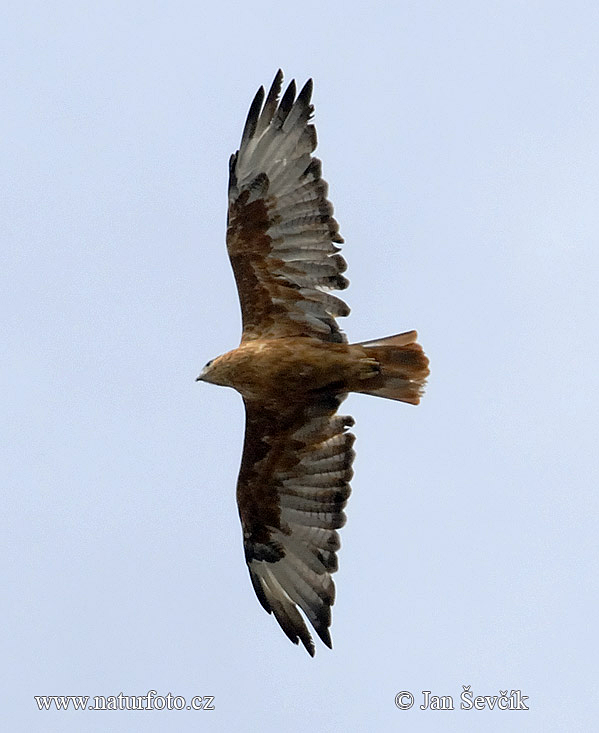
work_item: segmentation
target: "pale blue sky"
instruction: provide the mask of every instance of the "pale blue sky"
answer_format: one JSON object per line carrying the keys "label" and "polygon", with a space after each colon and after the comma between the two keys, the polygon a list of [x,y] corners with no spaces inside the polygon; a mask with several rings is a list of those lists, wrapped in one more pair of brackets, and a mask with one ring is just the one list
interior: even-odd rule
{"label": "pale blue sky", "polygon": [[[599,140],[599,8],[595,2],[418,2],[352,7],[347,3],[7,2],[2,13],[2,190],[3,434],[0,448],[5,495],[2,561],[5,593],[0,714],[10,731],[364,731],[587,731],[597,724],[597,531]],[[204,362],[238,343],[241,317],[224,245],[227,157],[237,146],[249,104],[259,84],[269,84],[278,66],[301,84],[312,75],[323,170],[346,244],[352,313],[343,326],[354,341],[416,328],[431,360],[430,386],[419,408],[353,395],[343,407],[356,418],[356,467],[336,582],[332,652],[318,643],[315,660],[291,644],[255,599],[244,562],[234,493],[243,435],[242,401],[234,392],[193,382]],[[151,689],[180,696],[214,695],[215,712],[37,712],[33,695],[142,695]],[[464,683],[481,696],[519,688],[529,699],[529,712],[397,710],[393,697],[401,690],[459,696]]]}

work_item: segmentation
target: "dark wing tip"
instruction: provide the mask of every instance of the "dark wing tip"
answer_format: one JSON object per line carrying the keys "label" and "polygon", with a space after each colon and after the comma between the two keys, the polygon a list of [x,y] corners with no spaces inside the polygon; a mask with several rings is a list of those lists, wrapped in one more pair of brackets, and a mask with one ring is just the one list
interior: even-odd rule
{"label": "dark wing tip", "polygon": [[300,99],[302,103],[307,104],[310,102],[311,97],[313,90],[313,81],[311,78],[306,81],[298,96],[298,102]]}
{"label": "dark wing tip", "polygon": [[297,645],[301,642],[312,658],[315,654],[315,647],[311,636],[295,605],[286,608],[282,603],[276,601],[270,604],[275,617],[284,633],[293,644]]}
{"label": "dark wing tip", "polygon": [[267,106],[269,101],[278,99],[282,85],[283,79],[283,73],[281,69],[279,69],[276,74],[271,85],[267,98]]}
{"label": "dark wing tip", "polygon": [[276,111],[278,99],[280,94],[283,78],[283,71],[279,69],[274,78],[268,93],[266,99],[255,128],[254,133],[259,136],[263,133],[271,122]]}
{"label": "dark wing tip", "polygon": [[280,125],[282,125],[286,119],[294,103],[296,94],[296,84],[294,79],[292,79],[287,88],[279,104],[277,116],[277,120]]}
{"label": "dark wing tip", "polygon": [[241,140],[240,149],[250,140],[255,131],[265,94],[264,86],[260,86],[253,100],[248,113]]}

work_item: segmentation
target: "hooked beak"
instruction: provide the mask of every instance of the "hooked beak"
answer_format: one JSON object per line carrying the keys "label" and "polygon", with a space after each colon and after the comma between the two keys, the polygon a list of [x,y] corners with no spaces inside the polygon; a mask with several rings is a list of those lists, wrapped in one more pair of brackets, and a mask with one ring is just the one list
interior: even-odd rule
{"label": "hooked beak", "polygon": [[205,381],[204,377],[205,377],[207,369],[207,366],[204,366],[199,376],[197,377],[195,381],[197,382],[200,381]]}

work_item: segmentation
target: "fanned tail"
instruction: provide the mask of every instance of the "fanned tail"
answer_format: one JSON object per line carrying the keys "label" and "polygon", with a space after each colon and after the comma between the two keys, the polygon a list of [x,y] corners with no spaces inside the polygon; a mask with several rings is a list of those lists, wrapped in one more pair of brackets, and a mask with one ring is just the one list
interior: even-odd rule
{"label": "fanned tail", "polygon": [[412,404],[418,404],[429,372],[429,361],[420,345],[416,343],[417,335],[416,330],[370,341],[361,342],[355,345],[363,348],[365,356],[377,360],[380,369],[379,373],[364,381],[355,391],[362,393],[400,401]]}

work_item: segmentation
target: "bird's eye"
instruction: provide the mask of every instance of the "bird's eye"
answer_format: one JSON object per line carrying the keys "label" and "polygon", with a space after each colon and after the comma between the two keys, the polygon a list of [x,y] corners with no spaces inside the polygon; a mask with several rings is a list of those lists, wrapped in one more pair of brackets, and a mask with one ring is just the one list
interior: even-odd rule
{"label": "bird's eye", "polygon": [[214,359],[209,360],[207,363],[206,363],[204,368],[207,368],[213,363]]}

